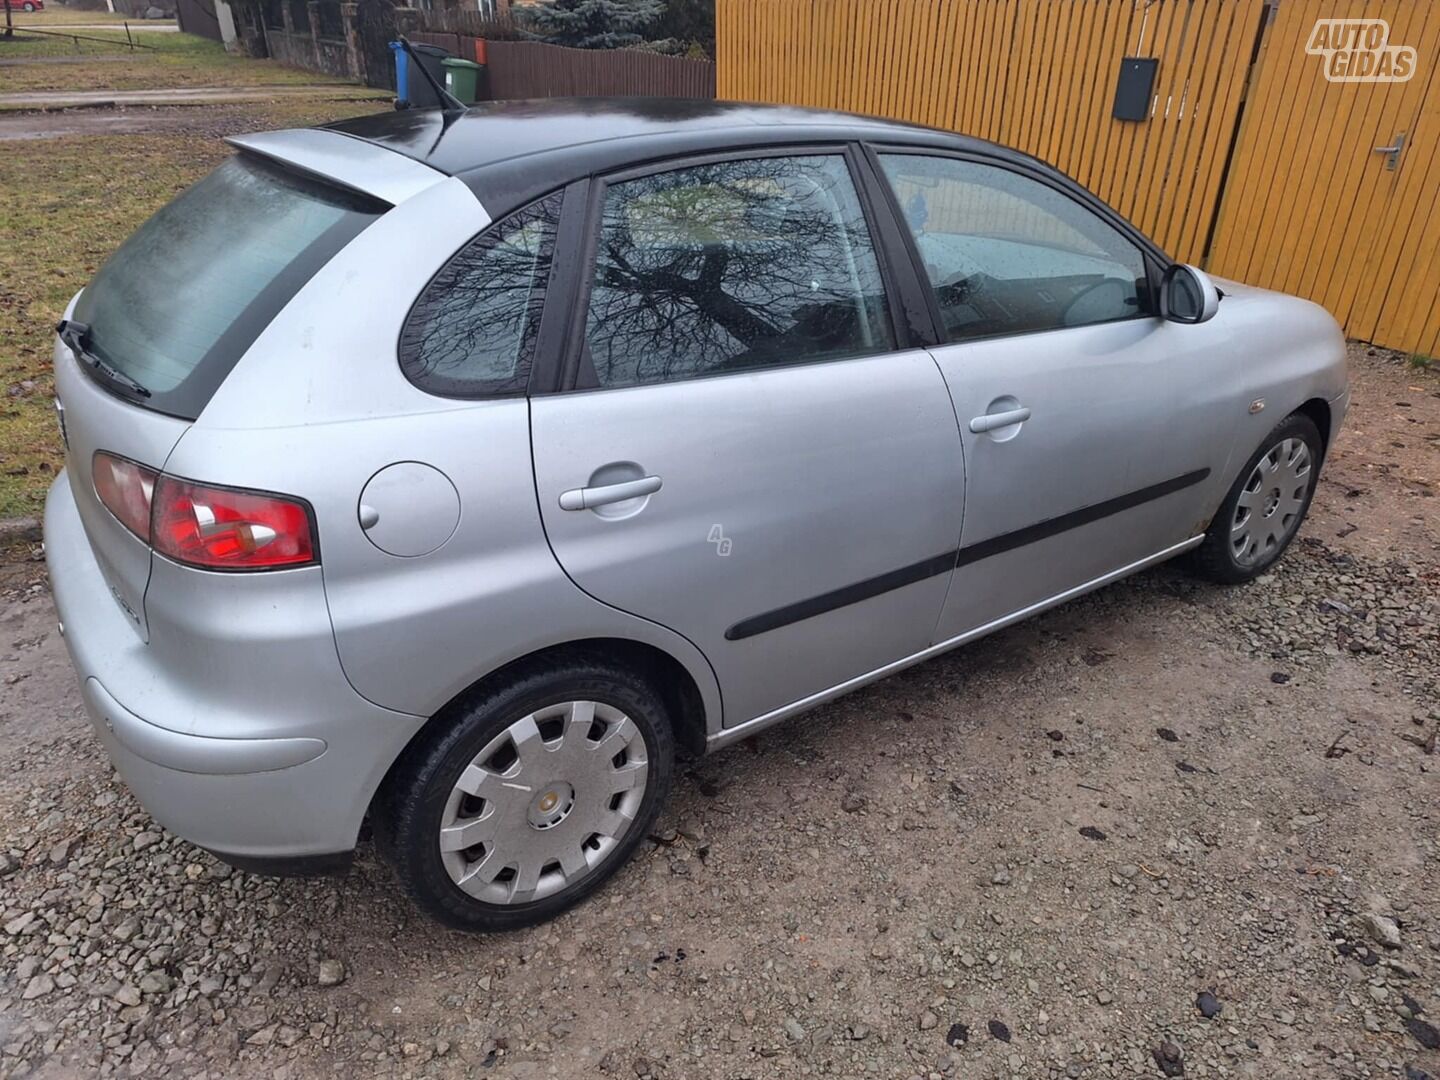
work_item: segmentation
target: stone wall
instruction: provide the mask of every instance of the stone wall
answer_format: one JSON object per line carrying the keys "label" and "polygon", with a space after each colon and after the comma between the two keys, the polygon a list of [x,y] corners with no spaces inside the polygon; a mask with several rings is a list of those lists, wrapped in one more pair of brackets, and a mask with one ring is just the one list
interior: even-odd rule
{"label": "stone wall", "polygon": [[[265,51],[268,56],[285,64],[336,77],[367,81],[367,66],[358,47],[357,4],[348,0],[283,0],[279,5],[280,26],[273,25],[270,13],[260,23]],[[302,10],[299,26],[296,17],[297,8]]]}

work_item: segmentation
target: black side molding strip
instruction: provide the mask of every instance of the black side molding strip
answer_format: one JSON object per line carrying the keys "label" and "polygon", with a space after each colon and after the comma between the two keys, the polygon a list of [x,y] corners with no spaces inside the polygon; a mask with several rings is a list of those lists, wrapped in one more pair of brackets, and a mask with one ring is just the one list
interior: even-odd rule
{"label": "black side molding strip", "polygon": [[1204,468],[1053,518],[961,548],[956,568],[1039,541],[1133,508],[1196,484],[1207,478],[1211,470]]}
{"label": "black side molding strip", "polygon": [[792,604],[741,620],[725,631],[726,640],[738,641],[862,601],[996,555],[1036,542],[1125,511],[1196,484],[1208,477],[1210,469],[1203,468],[1145,488],[952,551]]}
{"label": "black side molding strip", "polygon": [[952,550],[920,562],[783,607],[742,620],[728,629],[724,635],[727,640],[740,640],[871,598],[952,570],[956,561],[957,551]]}

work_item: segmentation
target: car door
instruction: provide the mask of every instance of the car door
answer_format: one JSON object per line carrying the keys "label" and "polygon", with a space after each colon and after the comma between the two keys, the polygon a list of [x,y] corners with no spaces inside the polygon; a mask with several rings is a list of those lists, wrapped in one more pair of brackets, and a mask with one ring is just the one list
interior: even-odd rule
{"label": "car door", "polygon": [[1129,229],[1045,174],[983,158],[881,150],[877,163],[912,240],[915,259],[930,286],[940,345],[933,350],[956,407],[967,468],[965,521],[952,589],[936,630],[936,642],[964,635],[1172,549],[1203,531],[1223,491],[1236,424],[1235,385],[1217,374],[1214,351],[1224,345],[1220,319],[1196,327],[1163,321],[1153,313],[1150,282],[1157,267]]}
{"label": "car door", "polygon": [[591,198],[589,261],[575,306],[568,377],[561,391],[532,399],[533,458],[542,518],[555,555],[573,580],[593,597],[682,633],[706,655],[721,684],[726,727],[772,712],[925,648],[942,606],[960,530],[964,477],[957,423],[936,363],[891,318],[894,308],[846,150],[808,148],[676,162],[606,179]]}

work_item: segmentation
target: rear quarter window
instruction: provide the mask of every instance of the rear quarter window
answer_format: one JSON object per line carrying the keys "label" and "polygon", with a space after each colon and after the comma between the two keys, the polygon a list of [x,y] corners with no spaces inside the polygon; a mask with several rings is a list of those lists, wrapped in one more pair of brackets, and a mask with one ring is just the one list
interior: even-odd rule
{"label": "rear quarter window", "polygon": [[319,269],[385,210],[384,204],[285,170],[242,153],[224,163],[153,216],[108,259],[78,300],[73,319],[89,326],[88,349],[150,392],[143,405],[184,419],[195,419],[254,339]]}
{"label": "rear quarter window", "polygon": [[401,335],[399,354],[403,373],[419,388],[441,396],[476,397],[525,393],[546,289],[563,192],[557,192],[513,213],[490,226],[453,256],[428,284],[412,308]]}

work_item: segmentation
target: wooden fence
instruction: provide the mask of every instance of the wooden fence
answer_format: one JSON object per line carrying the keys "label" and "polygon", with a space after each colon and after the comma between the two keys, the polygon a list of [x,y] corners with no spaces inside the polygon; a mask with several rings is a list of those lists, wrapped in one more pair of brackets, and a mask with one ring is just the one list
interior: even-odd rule
{"label": "wooden fence", "polygon": [[[1416,48],[1417,72],[1407,82],[1347,83],[1324,81],[1319,72],[1320,58],[1304,51],[1317,14],[1310,5],[1285,1],[1268,32],[1245,113],[1208,265],[1219,274],[1302,295],[1328,307],[1353,337],[1428,356],[1440,356],[1440,79],[1435,62],[1440,53],[1440,4],[1427,0],[1327,3],[1325,16],[1387,19],[1391,42]],[[1393,169],[1377,149],[1404,140]]]}
{"label": "wooden fence", "polygon": [[661,96],[713,98],[716,92],[715,65],[707,61],[681,58],[634,50],[600,50],[576,49],[532,42],[494,41],[486,43],[491,94],[497,99],[566,96]]}
{"label": "wooden fence", "polygon": [[[1266,0],[787,0],[717,0],[718,97],[835,108],[929,124],[1001,142],[1053,163],[1104,198],[1176,257],[1261,285],[1288,289],[1327,303],[1352,335],[1428,355],[1440,351],[1440,216],[1429,212],[1440,198],[1439,78],[1431,78],[1440,39],[1440,4],[1431,0],[1287,0],[1276,9]],[[1320,16],[1386,18],[1394,41],[1417,46],[1420,69],[1409,83],[1327,83],[1320,58],[1304,51],[1308,33]],[[1111,118],[1117,74],[1123,57],[1157,57],[1158,68],[1147,119],[1132,123]],[[1407,133],[1406,159],[1398,173],[1389,173],[1371,147],[1387,144],[1398,131]],[[1329,211],[1363,219],[1338,221]]]}
{"label": "wooden fence", "polygon": [[488,96],[496,100],[553,97],[626,96],[715,98],[715,65],[708,61],[674,57],[637,50],[594,50],[569,48],[534,42],[486,40],[461,32],[427,30],[410,34],[411,40],[439,46],[456,55],[487,65]]}

